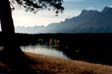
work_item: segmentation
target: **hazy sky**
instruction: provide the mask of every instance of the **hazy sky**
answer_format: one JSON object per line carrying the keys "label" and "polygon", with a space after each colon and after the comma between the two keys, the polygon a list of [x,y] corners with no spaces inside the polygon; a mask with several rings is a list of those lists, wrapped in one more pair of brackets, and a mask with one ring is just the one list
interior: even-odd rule
{"label": "hazy sky", "polygon": [[81,10],[86,9],[92,9],[96,10],[94,9],[100,10],[104,8],[104,6],[112,6],[112,0],[64,0],[64,3],[63,4],[65,8],[64,13],[60,13],[59,16],[55,16],[55,12],[51,11],[43,10],[40,11],[36,14],[34,14],[30,12],[26,12],[22,9],[17,8],[14,12],[13,10],[13,15],[15,26],[26,26],[24,27],[33,26],[39,26],[43,25],[45,26],[51,23],[59,22],[65,20],[66,18],[70,18],[74,16],[76,16],[80,14]]}

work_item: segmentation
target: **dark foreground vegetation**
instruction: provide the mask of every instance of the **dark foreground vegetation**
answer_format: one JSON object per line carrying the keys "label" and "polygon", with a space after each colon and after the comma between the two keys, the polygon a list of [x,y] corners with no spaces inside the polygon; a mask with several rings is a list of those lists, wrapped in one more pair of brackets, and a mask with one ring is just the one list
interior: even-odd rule
{"label": "dark foreground vegetation", "polygon": [[4,47],[1,49],[0,47],[0,74],[18,74],[23,73],[27,74],[25,73],[33,74],[37,74],[37,73],[30,65],[37,63],[38,62],[36,62],[28,57],[20,48],[21,45],[24,45],[24,43],[29,43],[24,41],[28,40],[27,41],[31,40],[29,39],[27,39],[31,37],[28,35],[28,38],[25,40],[23,39],[25,39],[27,35],[22,36],[24,35],[23,34],[7,33],[0,33],[0,46]]}
{"label": "dark foreground vegetation", "polygon": [[17,44],[15,44],[21,46],[30,45],[34,45],[40,43],[38,44],[46,45],[50,46],[54,48],[57,48],[57,50],[61,50],[65,55],[72,59],[77,60],[81,60],[95,63],[99,63],[103,64],[112,65],[112,59],[111,61],[112,51],[111,53],[112,47],[112,34],[110,33],[105,33],[107,34],[101,33],[90,33],[92,34],[86,33],[80,33],[76,34],[78,33],[72,34],[20,34],[18,33],[14,35],[12,34],[6,34],[0,33],[0,45],[4,45],[7,43],[5,42],[10,42],[10,39],[14,39],[14,42],[15,40]]}

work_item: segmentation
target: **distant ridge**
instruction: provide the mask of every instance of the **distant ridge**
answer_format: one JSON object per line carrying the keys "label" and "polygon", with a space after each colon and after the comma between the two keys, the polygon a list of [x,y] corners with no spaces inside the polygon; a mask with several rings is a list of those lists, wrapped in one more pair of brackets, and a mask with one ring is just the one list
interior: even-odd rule
{"label": "distant ridge", "polygon": [[112,17],[112,8],[110,7],[106,7],[108,6],[104,7],[105,8],[101,10],[103,11],[91,10],[82,10],[81,14],[79,16],[68,19],[65,20],[65,21],[58,23],[54,23],[50,24],[47,26],[46,27],[42,26],[28,27],[29,28],[20,27],[16,28],[17,33],[18,32],[33,33],[112,33],[112,19],[111,21]]}

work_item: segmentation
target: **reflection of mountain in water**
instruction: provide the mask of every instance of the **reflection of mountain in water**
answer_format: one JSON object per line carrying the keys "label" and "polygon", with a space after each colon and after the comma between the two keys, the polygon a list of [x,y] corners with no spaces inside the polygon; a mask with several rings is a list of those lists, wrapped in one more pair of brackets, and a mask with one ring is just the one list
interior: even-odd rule
{"label": "reflection of mountain in water", "polygon": [[89,33],[96,32],[94,33],[99,32],[106,32],[104,33],[108,32],[112,32],[112,20],[111,22],[112,16],[112,8],[110,7],[105,7],[101,12],[96,10],[83,10],[79,16],[71,18],[72,19],[66,19],[64,22],[56,23],[49,24],[47,27],[41,26],[30,27],[26,28],[22,27],[19,27],[15,30],[18,32],[34,33],[78,33],[83,32],[81,33],[87,32],[91,32]]}

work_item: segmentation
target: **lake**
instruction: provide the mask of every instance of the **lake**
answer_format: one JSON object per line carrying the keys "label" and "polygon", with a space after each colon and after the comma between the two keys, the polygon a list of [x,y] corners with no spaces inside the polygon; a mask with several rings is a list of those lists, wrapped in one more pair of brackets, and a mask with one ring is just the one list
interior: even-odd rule
{"label": "lake", "polygon": [[23,51],[35,53],[39,54],[43,54],[44,55],[56,57],[63,58],[67,59],[67,56],[62,53],[64,52],[54,49],[56,48],[49,47],[45,45],[42,45],[38,44],[34,46],[28,45],[30,46],[22,46],[21,48]]}

